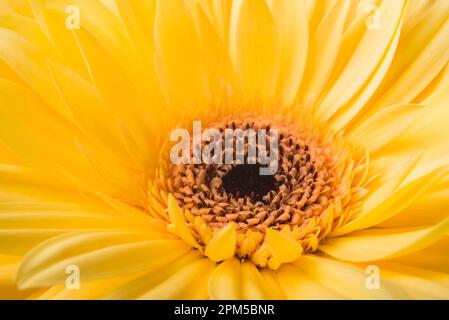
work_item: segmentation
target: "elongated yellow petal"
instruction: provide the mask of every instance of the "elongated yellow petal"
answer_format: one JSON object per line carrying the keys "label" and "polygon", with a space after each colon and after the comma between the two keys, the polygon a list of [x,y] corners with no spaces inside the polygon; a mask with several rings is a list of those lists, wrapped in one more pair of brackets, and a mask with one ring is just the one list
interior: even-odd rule
{"label": "elongated yellow petal", "polygon": [[282,291],[280,287],[276,272],[266,268],[260,270],[260,272],[264,280],[266,286],[269,293],[269,299],[274,299],[276,300],[285,299],[286,297]]}
{"label": "elongated yellow petal", "polygon": [[449,217],[449,211],[447,210],[449,195],[449,189],[440,190],[438,189],[443,188],[443,184],[437,184],[431,192],[418,198],[412,205],[396,215],[381,223],[378,226],[382,228],[405,228],[436,224]]}
{"label": "elongated yellow petal", "polygon": [[22,1],[17,1],[5,0],[7,1],[3,1],[1,5],[0,4],[1,13],[9,13],[20,14],[26,16],[32,15],[29,7],[29,3]]}
{"label": "elongated yellow petal", "polygon": [[448,3],[443,1],[437,1],[432,9],[422,15],[419,22],[406,34],[404,34],[398,48],[395,61],[385,79],[380,89],[378,98],[373,101],[376,108],[382,107],[393,104],[404,103],[409,103],[431,82],[446,65],[449,59],[449,51],[447,48],[447,40],[449,32],[448,7]]}
{"label": "elongated yellow petal", "polygon": [[207,282],[210,274],[214,268],[215,264],[208,259],[200,259],[180,268],[177,272],[157,286],[139,297],[139,299],[148,299],[152,300],[157,299],[206,299],[208,295],[207,290]]}
{"label": "elongated yellow petal", "polygon": [[280,67],[278,87],[278,91],[284,103],[288,105],[295,99],[303,76],[308,50],[309,35],[307,13],[304,2],[304,0],[295,0],[273,1],[268,1],[277,27],[280,50],[280,59],[281,63]]}
{"label": "elongated yellow petal", "polygon": [[249,262],[244,262],[241,266],[242,293],[242,299],[254,300],[258,300],[267,299],[271,297],[268,287],[266,284],[264,279],[258,270],[253,263]]}
{"label": "elongated yellow petal", "polygon": [[[115,150],[119,150],[120,144],[118,138],[118,131],[115,126],[114,115],[111,111],[105,104],[103,99],[95,87],[76,73],[62,65],[50,62],[47,62],[48,68],[52,77],[53,83],[61,98],[69,109],[76,120],[77,124],[83,128],[88,136],[92,138],[98,137],[102,142],[107,136],[112,140],[115,146]],[[102,119],[101,124],[97,119]],[[76,92],[72,89],[76,87]]]}
{"label": "elongated yellow petal", "polygon": [[234,256],[237,239],[237,235],[235,229],[235,225],[232,223],[219,230],[213,237],[208,244],[205,251],[206,256],[212,260],[218,262],[224,260],[230,259]]}
{"label": "elongated yellow petal", "polygon": [[33,295],[36,291],[35,289],[25,290],[19,290],[16,285],[12,285],[14,286],[6,286],[1,288],[0,294],[0,298],[3,300],[22,300],[33,299]]}
{"label": "elongated yellow petal", "polygon": [[2,203],[0,206],[0,236],[1,240],[0,247],[2,251],[17,254],[22,254],[32,247],[47,239],[66,232],[84,231],[107,230],[114,230],[133,229],[154,234],[158,234],[161,238],[167,239],[167,233],[156,223],[152,221],[120,216],[100,206],[84,204],[56,203],[35,202],[31,203]]}
{"label": "elongated yellow petal", "polygon": [[65,184],[54,180],[47,176],[46,178],[36,170],[21,166],[4,164],[0,164],[0,174],[2,178],[0,182],[0,201],[13,203],[11,202],[23,203],[32,202],[36,203],[47,202],[56,202],[60,203],[64,202],[71,203],[76,203],[79,197],[71,191],[71,189]]}
{"label": "elongated yellow petal", "polygon": [[373,261],[406,255],[420,250],[442,238],[449,230],[449,218],[431,227],[423,228],[413,228],[412,230],[402,229],[374,229],[355,232],[354,234],[329,240],[319,248],[323,252],[339,259],[356,262]]}
{"label": "elongated yellow petal", "polygon": [[350,2],[345,0],[335,2],[328,14],[326,14],[316,30],[311,34],[310,43],[310,47],[306,69],[299,93],[301,103],[308,107],[314,105],[326,83],[336,60],[341,40],[344,23]]}
{"label": "elongated yellow petal", "polygon": [[198,244],[187,225],[186,217],[185,217],[184,213],[177,203],[175,198],[170,194],[168,201],[168,210],[170,221],[174,226],[174,228],[169,229],[175,233],[190,245],[194,247],[198,247]]}
{"label": "elongated yellow petal", "polygon": [[[122,9],[121,4],[117,4],[118,10],[109,11],[100,1],[75,0],[71,3],[79,6],[83,21],[79,30],[70,30],[64,27],[67,16],[65,12],[67,5],[64,1],[55,1],[47,2],[38,8],[44,19],[43,25],[45,25],[56,47],[64,57],[64,64],[87,80],[104,96],[109,108],[128,121],[133,122],[132,129],[139,130],[141,134],[158,128],[148,123],[160,123],[159,115],[168,113],[161,107],[153,108],[150,117],[144,115],[148,110],[148,100],[153,106],[162,104],[162,95],[153,65],[153,54],[141,57],[135,43],[131,43],[130,35],[126,32],[132,32],[122,27],[124,23],[120,14]],[[155,7],[150,1],[138,1],[129,5],[137,10],[141,9],[139,17],[145,20],[142,24],[148,35],[145,39],[146,44],[151,43],[154,36],[153,28]],[[114,77],[110,76],[110,70],[114,70]],[[147,148],[151,150],[151,145],[147,143]],[[148,25],[151,25],[151,29],[147,30]],[[124,104],[128,108],[123,108]]]}
{"label": "elongated yellow petal", "polygon": [[[449,112],[447,106],[449,99],[449,90],[442,90],[433,94],[424,101],[425,108],[419,111],[419,117],[413,123],[409,123],[408,127],[404,129],[401,133],[382,147],[377,153],[380,155],[389,155],[397,157],[422,148],[422,146],[429,146],[427,153],[428,157],[425,158],[423,164],[428,166],[428,169],[422,172],[417,171],[418,174],[426,173],[438,163],[443,164],[447,164],[447,141],[443,133],[448,129],[447,124],[447,119]],[[395,126],[402,126],[399,123],[395,123]],[[448,83],[445,87],[449,87]]]}
{"label": "elongated yellow petal", "polygon": [[241,267],[240,263],[237,259],[233,258],[233,259],[225,261],[216,267],[210,276],[208,286],[209,298],[215,300],[220,300],[241,299]]}
{"label": "elongated yellow petal", "polygon": [[165,265],[186,253],[190,248],[182,241],[162,238],[145,232],[111,232],[69,233],[49,240],[36,247],[26,255],[20,267],[17,280],[20,287],[25,288],[63,284],[66,279],[66,268],[72,265],[77,266],[85,281],[100,279],[117,276],[159,267]]}
{"label": "elongated yellow petal", "polygon": [[341,299],[344,298],[336,292],[325,287],[305,274],[304,272],[297,268],[290,265],[286,265],[281,267],[277,273],[278,282],[283,293],[288,299],[297,300],[314,300],[312,299],[329,300]]}
{"label": "elongated yellow petal", "polygon": [[[46,170],[39,173],[55,180],[61,180],[61,174],[67,174],[73,176],[73,183],[77,185],[81,184],[91,190],[99,191],[117,195],[118,193],[122,194],[121,198],[129,199],[131,203],[140,201],[137,198],[139,193],[137,180],[142,179],[142,175],[136,175],[127,170],[132,175],[124,176],[117,172],[113,174],[118,168],[111,170],[111,162],[107,155],[94,148],[87,148],[84,139],[80,136],[80,132],[56,114],[44,104],[30,91],[17,85],[1,79],[0,84],[0,95],[3,102],[0,108],[0,139],[27,164],[32,163],[32,167],[36,170]],[[135,192],[129,192],[125,185],[135,190]],[[111,173],[110,180],[108,175],[105,171]],[[62,185],[68,185],[66,180]],[[99,154],[102,161],[98,161]],[[129,182],[123,184],[124,180]]]}
{"label": "elongated yellow petal", "polygon": [[327,258],[308,255],[302,257],[295,262],[294,265],[304,271],[306,275],[326,288],[340,295],[345,298],[354,299],[398,299],[405,298],[406,295],[401,288],[387,281],[382,281],[382,285],[377,290],[369,290],[367,283],[368,274],[365,268],[334,260]]}
{"label": "elongated yellow petal", "polygon": [[377,14],[382,17],[382,23],[379,27],[379,30],[370,30],[365,26],[365,20],[362,27],[366,31],[363,37],[359,42],[356,48],[342,73],[338,77],[338,79],[320,106],[318,111],[323,118],[327,120],[341,107],[345,105],[370,79],[382,63],[389,50],[391,51],[390,56],[387,60],[382,72],[377,78],[369,96],[373,94],[387,71],[393,57],[399,36],[401,23],[405,12],[406,2],[402,0],[400,1],[384,1],[379,8]]}
{"label": "elongated yellow petal", "polygon": [[58,229],[62,231],[64,229],[68,230],[72,229],[74,230],[98,228],[100,226],[105,229],[116,228],[147,228],[142,225],[142,221],[137,221],[129,219],[84,213],[68,212],[63,212],[62,210],[59,212],[24,212],[4,213],[0,214],[0,230],[29,229]]}
{"label": "elongated yellow petal", "polygon": [[397,263],[404,265],[412,266],[424,269],[427,269],[445,273],[449,270],[449,257],[447,254],[447,249],[449,245],[449,237],[445,236],[433,244],[417,252],[414,252],[408,255],[399,257],[391,261]]}
{"label": "elongated yellow petal", "polygon": [[252,0],[248,1],[240,0],[233,1],[233,7],[230,30],[230,52],[234,67],[239,76],[239,79],[244,93],[246,97],[252,97],[257,94],[266,99],[272,99],[275,92],[277,80],[279,72],[279,51],[277,33],[274,20],[265,1],[261,0]]}
{"label": "elongated yellow petal", "polygon": [[210,5],[211,9],[210,10],[214,18],[213,20],[215,25],[222,40],[226,47],[228,46],[229,42],[229,30],[233,0],[205,0],[210,1]]}
{"label": "elongated yellow petal", "polygon": [[[374,197],[367,199],[364,205],[364,212],[356,218],[342,227],[334,231],[330,236],[336,236],[348,233],[349,232],[373,226],[384,221],[398,213],[412,203],[416,199],[430,189],[442,179],[447,176],[448,169],[443,167],[435,170],[429,174],[407,184],[392,194],[385,198],[384,202],[380,202],[382,198],[378,197],[377,199]],[[380,190],[381,194],[389,189],[385,190]]]}
{"label": "elongated yellow petal", "polygon": [[228,51],[225,46],[225,42],[221,39],[219,30],[214,29],[212,20],[211,22],[203,9],[198,3],[195,9],[197,13],[197,21],[199,32],[199,36],[201,43],[202,53],[204,65],[207,70],[212,90],[216,91],[220,90],[220,88],[224,83],[236,86],[234,72],[232,69],[232,63]]}
{"label": "elongated yellow petal", "polygon": [[302,251],[302,246],[298,242],[281,232],[272,229],[268,229],[266,234],[267,240],[272,252],[273,256],[277,259],[282,263],[288,263],[296,260],[301,255]]}
{"label": "elongated yellow petal", "polygon": [[125,283],[111,291],[103,297],[106,299],[118,300],[127,299],[136,299],[149,292],[167,279],[173,276],[173,275],[184,267],[202,258],[202,255],[197,251],[190,251],[169,264],[159,268],[145,272],[134,279]]}
{"label": "elongated yellow petal", "polygon": [[449,295],[449,275],[445,272],[438,272],[421,268],[411,267],[406,265],[386,262],[384,262],[378,265],[380,269],[382,279],[383,279],[403,289],[409,299],[439,299],[446,300]]}
{"label": "elongated yellow petal", "polygon": [[116,278],[86,282],[83,282],[78,289],[74,290],[69,288],[65,285],[54,286],[46,290],[40,290],[31,296],[30,299],[35,300],[95,300],[102,299],[105,295],[124,283],[131,281],[136,276],[134,275]]}
{"label": "elongated yellow petal", "polygon": [[[116,4],[117,10],[120,14],[120,16],[123,20],[129,35],[136,50],[140,57],[145,62],[145,67],[151,70],[153,69],[152,60],[152,56],[154,45],[152,37],[155,11],[155,1],[136,1],[132,2],[124,1],[113,1],[113,4]],[[142,9],[142,11],[137,11]]]}
{"label": "elongated yellow petal", "polygon": [[12,286],[15,285],[15,275],[19,266],[20,258],[21,257],[15,256],[8,256],[0,255],[0,287]]}
{"label": "elongated yellow petal", "polygon": [[61,59],[57,52],[36,21],[28,17],[23,16],[14,14],[8,15],[2,15],[0,18],[0,27],[16,32],[21,35],[25,37],[28,41],[34,42],[40,46],[48,56],[54,59]]}
{"label": "elongated yellow petal", "polygon": [[3,254],[20,255],[24,254],[37,245],[45,240],[64,233],[64,230],[52,229],[40,229],[37,228],[29,230],[20,229],[4,230],[0,230],[0,252]]}
{"label": "elongated yellow petal", "polygon": [[410,104],[406,105],[397,105],[382,109],[367,120],[361,124],[361,126],[354,130],[351,135],[356,139],[360,139],[362,143],[364,143],[371,152],[375,152],[378,150],[384,145],[394,139],[404,131],[411,124],[422,116],[425,106],[416,104]]}
{"label": "elongated yellow petal", "polygon": [[55,110],[68,119],[71,119],[70,111],[61,102],[56,91],[52,87],[51,78],[47,72],[46,57],[42,51],[27,39],[16,33],[6,29],[0,29],[0,57],[6,61],[16,73],[18,73],[24,80],[36,93],[41,94],[44,100],[55,108]]}
{"label": "elongated yellow petal", "polygon": [[[76,167],[75,163],[80,162],[75,160],[77,156],[73,146],[73,137],[78,136],[71,126],[65,126],[63,121],[52,113],[50,109],[39,101],[35,95],[30,91],[18,85],[3,79],[0,82],[0,95],[2,102],[0,109],[0,136],[4,144],[27,162],[33,162],[34,166],[48,167],[51,166],[54,171],[54,166],[59,160],[64,159],[67,165],[71,164],[70,169]],[[50,159],[46,156],[48,153],[53,155]],[[29,142],[34,140],[34,144]],[[52,126],[47,125],[51,122]]]}
{"label": "elongated yellow petal", "polygon": [[[172,107],[173,115],[183,113],[182,108],[188,109],[193,106],[201,107],[206,105],[210,98],[208,79],[201,61],[201,56],[199,40],[193,19],[184,1],[180,0],[173,1],[157,1],[156,6],[155,29],[155,49],[158,75],[167,100],[172,103]],[[183,59],[179,59],[179,55],[182,51]],[[189,64],[184,62],[189,60]]]}

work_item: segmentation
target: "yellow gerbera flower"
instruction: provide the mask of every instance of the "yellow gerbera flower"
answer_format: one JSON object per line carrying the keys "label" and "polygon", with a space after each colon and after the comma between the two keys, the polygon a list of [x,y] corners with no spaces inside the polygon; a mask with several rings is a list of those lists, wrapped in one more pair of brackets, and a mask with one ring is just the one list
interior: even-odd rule
{"label": "yellow gerbera flower", "polygon": [[[0,297],[47,299],[316,299],[392,299],[449,298],[449,212],[449,144],[447,140],[449,115],[449,1],[443,0],[81,0],[2,0],[0,4]],[[171,131],[183,127],[192,133],[194,120],[223,134],[226,128],[279,130],[278,172],[263,177],[249,164],[175,164],[170,161]]]}

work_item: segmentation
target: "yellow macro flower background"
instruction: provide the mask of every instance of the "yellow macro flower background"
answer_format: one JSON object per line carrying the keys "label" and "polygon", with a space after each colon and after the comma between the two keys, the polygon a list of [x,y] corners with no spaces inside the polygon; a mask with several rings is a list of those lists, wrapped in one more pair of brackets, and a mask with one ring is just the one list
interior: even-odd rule
{"label": "yellow macro flower background", "polygon": [[[0,299],[449,299],[449,139],[449,0],[70,0],[0,0]],[[270,125],[285,125],[301,147],[306,143],[304,166],[316,165],[316,171],[296,173],[311,179],[294,180],[288,207],[280,193],[269,199],[279,206],[269,207],[260,217],[250,203],[244,210],[227,197],[219,217],[203,200],[193,200],[187,196],[205,193],[188,189],[191,172],[184,168],[179,172],[170,167],[168,146],[171,129],[188,126],[195,120],[220,127],[226,121],[246,124],[256,119]],[[68,266],[80,268],[80,289],[72,290],[66,286]],[[71,29],[66,26],[69,4],[79,9],[80,28]],[[366,283],[373,268],[380,271],[380,288],[369,288]]]}

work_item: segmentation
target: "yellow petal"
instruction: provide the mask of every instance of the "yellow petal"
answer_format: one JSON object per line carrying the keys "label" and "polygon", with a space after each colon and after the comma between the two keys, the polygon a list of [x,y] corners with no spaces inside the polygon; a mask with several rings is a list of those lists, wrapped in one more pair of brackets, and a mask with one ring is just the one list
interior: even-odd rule
{"label": "yellow petal", "polygon": [[278,259],[280,263],[288,263],[296,260],[301,255],[302,251],[302,246],[298,242],[281,232],[272,229],[268,229],[266,234],[267,240],[272,252],[273,256]]}
{"label": "yellow petal", "polygon": [[[427,156],[422,163],[430,168],[434,168],[436,164],[447,164],[448,145],[445,137],[448,130],[447,122],[449,111],[447,107],[449,100],[449,90],[445,89],[435,93],[421,103],[427,107],[419,111],[419,117],[405,129],[393,140],[383,146],[378,152],[379,155],[393,156],[397,157],[422,148],[422,146],[428,146]],[[449,81],[444,87],[449,87]],[[425,169],[421,174],[428,172]],[[398,122],[395,124],[401,126]]]}
{"label": "yellow petal", "polygon": [[242,294],[242,299],[253,300],[261,300],[270,298],[270,293],[268,287],[265,283],[265,280],[260,273],[253,263],[247,261],[242,264],[241,267]]}
{"label": "yellow petal", "polygon": [[219,31],[213,28],[212,23],[201,6],[198,3],[195,9],[197,13],[197,21],[201,43],[203,60],[204,65],[208,72],[209,79],[213,92],[217,92],[223,84],[231,84],[234,88],[235,84],[235,77],[232,68],[231,59],[223,41],[220,37]]}
{"label": "yellow petal", "polygon": [[269,293],[269,299],[279,300],[284,299],[286,298],[281,289],[278,280],[276,276],[276,272],[271,270],[267,268],[262,268],[260,272],[268,289],[267,289]]}
{"label": "yellow petal", "polygon": [[214,23],[223,42],[228,47],[229,39],[229,28],[232,8],[233,4],[233,0],[205,0],[211,2],[210,6],[212,14],[214,17]]}
{"label": "yellow petal", "polygon": [[[57,64],[49,61],[47,64],[55,87],[63,100],[75,118],[77,123],[85,130],[86,134],[92,138],[98,137],[100,142],[109,137],[116,146],[116,150],[120,150],[119,146],[118,133],[115,123],[114,115],[111,111],[110,107],[106,106],[101,96],[94,86],[84,79],[78,74],[63,65]],[[98,119],[103,119],[99,124]],[[75,86],[77,90],[72,90]]]}
{"label": "yellow petal", "polygon": [[152,56],[154,45],[152,35],[153,37],[153,29],[155,10],[155,1],[136,1],[132,2],[126,1],[113,1],[122,19],[134,46],[140,57],[145,63],[145,68],[153,69],[152,62]]}
{"label": "yellow petal", "polygon": [[233,259],[225,261],[217,266],[210,276],[208,286],[209,290],[209,298],[215,300],[232,300],[241,298],[241,267],[240,263],[237,259],[233,258]]}
{"label": "yellow petal", "polygon": [[329,290],[336,293],[342,297],[353,299],[400,299],[405,297],[405,293],[401,290],[400,286],[395,285],[387,281],[382,281],[382,273],[380,274],[381,284],[380,288],[375,290],[369,290],[367,287],[367,279],[369,275],[364,268],[324,257],[320,257],[315,255],[304,255],[293,264],[304,272],[305,274],[313,280],[316,281]]}
{"label": "yellow petal", "polygon": [[436,95],[442,94],[443,92],[447,91],[447,87],[449,86],[449,65],[447,65],[433,81],[428,85],[426,89],[422,91],[418,97],[416,97],[415,101],[425,103],[431,98]]}
{"label": "yellow petal", "polygon": [[[359,91],[358,96],[362,95],[361,91],[369,91],[368,95],[359,104],[361,108],[369,98],[373,94],[388,70],[396,49],[406,5],[406,1],[384,1],[380,6],[377,13],[382,19],[381,25],[379,30],[368,30],[365,24],[366,18],[363,21],[361,27],[365,32],[364,36],[358,41],[357,46],[349,59],[346,63],[344,69],[338,77],[335,83],[323,101],[320,105],[318,112],[327,120],[340,108],[347,104]],[[373,85],[369,86],[369,82],[373,82]],[[377,76],[375,73],[382,70]],[[351,103],[355,104],[356,100]]]}
{"label": "yellow petal", "polygon": [[103,298],[108,293],[124,283],[128,282],[136,276],[134,275],[130,276],[117,278],[93,281],[85,282],[81,282],[79,289],[74,290],[72,289],[68,289],[66,285],[53,286],[49,289],[37,292],[29,298],[33,300],[97,300]]}
{"label": "yellow petal", "polygon": [[[148,100],[153,106],[161,104],[162,95],[157,84],[157,79],[153,64],[153,54],[147,55],[145,51],[141,54],[146,56],[141,58],[136,50],[135,43],[131,43],[129,32],[133,33],[133,30],[126,30],[122,27],[127,24],[127,19],[120,16],[122,9],[121,4],[117,4],[116,10],[110,10],[100,1],[76,0],[72,2],[80,8],[80,12],[84,12],[80,29],[75,31],[61,28],[67,18],[65,10],[67,4],[62,1],[45,2],[45,5],[37,6],[44,19],[43,25],[47,27],[55,46],[64,57],[64,64],[90,82],[104,96],[110,110],[116,112],[127,121],[133,122],[132,129],[138,129],[134,125],[140,126],[141,134],[152,130],[159,132],[153,124],[157,124],[161,113],[166,114],[165,109],[160,107],[152,108],[151,117],[144,116],[148,111]],[[144,43],[152,46],[154,17],[154,5],[148,1],[129,4],[136,10],[140,10],[139,18],[146,20],[142,23],[146,27],[151,24],[151,30],[146,30],[147,34]],[[147,150],[152,149],[152,145],[147,142]],[[110,70],[114,70],[114,77],[110,77]],[[130,85],[123,86],[124,82]],[[127,108],[122,107],[127,104]]]}
{"label": "yellow petal", "polygon": [[280,50],[280,59],[281,63],[279,76],[278,91],[283,102],[288,105],[295,99],[303,76],[308,50],[309,34],[307,13],[304,0],[282,0],[284,1],[269,0],[268,3],[269,4],[276,23],[278,33]]}
{"label": "yellow petal", "polygon": [[45,240],[64,233],[64,230],[52,229],[13,229],[11,230],[0,230],[0,252],[3,254],[20,255],[24,254],[37,245]]}
{"label": "yellow petal", "polygon": [[378,264],[381,274],[381,278],[392,283],[397,286],[403,289],[407,295],[407,299],[439,299],[446,300],[449,296],[449,274],[446,272],[440,272],[394,263],[386,262]]}
{"label": "yellow petal", "polygon": [[151,300],[158,299],[178,299],[182,300],[187,299],[207,299],[207,284],[210,274],[216,265],[208,259],[200,259],[182,267],[175,273],[157,286],[140,296],[139,299],[147,299]]}
{"label": "yellow petal", "polygon": [[399,257],[391,261],[399,264],[413,266],[418,267],[423,269],[427,269],[445,273],[448,273],[449,267],[449,256],[447,253],[447,249],[449,246],[449,237],[445,236],[433,244],[417,252],[412,253],[408,255]]}
{"label": "yellow petal", "polygon": [[2,177],[0,184],[0,199],[3,202],[17,202],[21,203],[28,202],[76,202],[77,198],[77,195],[70,192],[66,185],[58,183],[49,177],[46,177],[27,167],[4,164],[0,164],[0,174]]}
{"label": "yellow petal", "polygon": [[140,228],[148,230],[151,223],[149,219],[145,225],[143,220],[115,215],[114,212],[100,206],[88,204],[40,202],[28,203],[10,202],[8,203],[0,203],[0,230],[27,229],[55,229],[64,230],[94,229],[100,227],[106,229]]}
{"label": "yellow petal", "polygon": [[414,202],[413,205],[387,220],[376,226],[383,228],[400,228],[417,227],[427,225],[434,225],[449,217],[448,203],[449,195],[449,190],[447,189],[439,191],[437,190],[442,186],[441,185],[434,186],[436,190],[428,194],[421,197]]}
{"label": "yellow petal", "polygon": [[199,247],[198,243],[194,238],[187,224],[186,218],[183,211],[179,206],[175,198],[170,194],[168,200],[168,210],[170,221],[175,227],[175,229],[172,228],[171,231],[173,231],[186,242],[190,245],[194,247]]}
{"label": "yellow petal", "polygon": [[261,0],[237,0],[233,2],[233,9],[231,18],[230,37],[230,55],[239,78],[245,97],[251,97],[258,95],[265,99],[272,99],[275,92],[279,69],[279,52],[277,34],[274,20],[265,1]]}
{"label": "yellow petal", "polygon": [[0,287],[13,286],[15,285],[15,275],[19,266],[20,261],[20,257],[16,256],[8,256],[0,255]]}
{"label": "yellow petal", "polygon": [[444,236],[449,230],[449,218],[431,227],[406,229],[370,229],[356,232],[350,235],[342,237],[326,240],[328,241],[318,248],[327,254],[342,260],[358,262],[369,261],[374,261],[384,259],[389,259],[409,254],[420,250],[432,244]]}
{"label": "yellow petal", "polygon": [[392,140],[402,133],[409,125],[418,120],[422,116],[425,106],[416,104],[408,104],[406,105],[398,105],[390,106],[381,110],[362,123],[359,127],[352,132],[351,135],[354,139],[359,140],[367,147],[370,152],[376,152],[384,145]]}
{"label": "yellow petal", "polygon": [[149,292],[167,279],[171,277],[184,267],[204,257],[197,251],[195,249],[194,251],[190,251],[169,264],[159,268],[145,272],[134,279],[123,284],[107,293],[103,298],[110,300],[136,299]]}
{"label": "yellow petal", "polygon": [[396,54],[395,61],[392,65],[379,91],[379,97],[373,101],[375,107],[380,108],[388,105],[395,104],[409,103],[430,83],[447,64],[449,60],[449,50],[447,50],[447,39],[449,35],[448,3],[444,1],[437,1],[432,9],[422,15],[419,22],[406,34],[403,34]]}
{"label": "yellow petal", "polygon": [[153,229],[150,225],[141,220],[137,220],[120,217],[105,213],[108,210],[103,210],[95,206],[70,204],[66,203],[4,203],[0,205],[0,252],[12,254],[22,254],[41,242],[47,239],[63,233],[76,231],[87,230],[92,231],[101,228],[105,230],[109,229],[122,230],[125,228],[132,228],[144,230],[151,232],[148,228]]}
{"label": "yellow petal", "polygon": [[[379,189],[378,194],[373,194],[370,198],[365,201],[362,214],[350,222],[344,225],[340,228],[331,233],[331,236],[338,236],[353,231],[373,226],[382,222],[394,216],[409,206],[416,199],[434,186],[444,178],[447,174],[448,169],[443,167],[433,171],[433,172],[407,184],[403,187],[395,191],[389,195],[385,194],[390,188]],[[408,171],[408,166],[404,166],[400,171],[400,177],[404,174],[403,170]],[[387,197],[381,197],[380,194],[386,195]],[[394,188],[389,191],[394,191]],[[405,179],[403,177],[399,180]]]}
{"label": "yellow petal", "polygon": [[[100,173],[116,171],[119,167],[115,166],[112,171],[107,155],[94,148],[86,148],[85,144],[73,142],[86,142],[75,128],[56,114],[44,104],[29,90],[4,80],[0,80],[0,96],[3,102],[0,108],[0,139],[27,164],[32,164],[31,168],[39,169],[46,178],[58,181],[65,180],[61,185],[69,185],[68,181],[75,184],[76,188],[85,187],[90,190],[99,191],[114,195],[127,200],[134,204],[142,199],[138,197],[139,193],[139,186],[143,175],[124,170],[132,175],[126,177],[121,174],[112,174],[113,180],[108,179],[108,174],[102,176]],[[74,179],[60,176],[65,174],[73,176]],[[98,155],[101,155],[102,164],[98,163]],[[85,151],[82,157],[80,151]],[[135,189],[131,193],[129,188]],[[125,180],[129,181],[122,185]],[[122,176],[117,180],[113,179]]]}
{"label": "yellow petal", "polygon": [[[206,105],[210,98],[209,86],[207,76],[201,61],[201,51],[198,36],[192,16],[184,1],[180,0],[173,1],[157,1],[156,5],[155,28],[155,50],[157,65],[157,70],[162,87],[167,100],[172,103],[172,108],[173,114],[183,113],[183,108],[189,108],[193,106],[200,107]],[[182,58],[179,56],[182,52]]]}
{"label": "yellow petal", "polygon": [[306,69],[299,93],[300,100],[302,104],[308,107],[314,105],[326,83],[336,60],[341,41],[345,19],[349,7],[350,1],[342,0],[344,1],[335,1],[330,11],[326,14],[316,30],[311,34],[310,43],[310,48],[306,65]]}
{"label": "yellow petal", "polygon": [[52,84],[51,79],[47,71],[46,61],[47,57],[43,52],[27,39],[16,33],[6,29],[0,29],[0,57],[6,61],[16,73],[20,75],[28,85],[48,103],[56,109],[56,111],[68,119],[72,119],[70,113],[66,106],[62,104]]}
{"label": "yellow petal", "polygon": [[230,259],[234,256],[237,237],[234,224],[231,223],[219,230],[218,230],[208,244],[205,251],[206,256],[212,260],[218,262],[224,260]]}
{"label": "yellow petal", "polygon": [[[44,104],[29,90],[16,84],[2,79],[0,82],[0,95],[2,102],[0,109],[0,135],[2,142],[6,145],[22,159],[26,162],[32,162],[34,167],[39,166],[55,172],[55,165],[59,162],[64,163],[74,170],[78,167],[79,161],[75,160],[78,156],[73,146],[73,138],[78,136],[76,132],[71,126],[68,126]],[[29,142],[34,140],[34,144]],[[52,153],[52,157],[47,156]]]}
{"label": "yellow petal", "polygon": [[0,11],[3,15],[5,13],[9,13],[20,14],[25,16],[29,16],[32,14],[30,9],[29,7],[29,3],[22,1],[18,1],[6,0],[8,1],[3,1],[0,6]]}
{"label": "yellow petal", "polygon": [[33,296],[36,291],[35,289],[25,290],[19,290],[15,284],[14,285],[8,286],[0,287],[0,299],[5,300],[28,300],[33,299]]}
{"label": "yellow petal", "polygon": [[112,277],[159,267],[167,264],[186,253],[190,249],[183,241],[177,240],[165,239],[147,232],[104,232],[68,233],[49,240],[34,248],[25,256],[18,273],[17,282],[21,288],[38,287],[62,284],[66,281],[66,268],[71,265],[78,266],[83,280],[87,281]]}
{"label": "yellow petal", "polygon": [[283,293],[288,299],[295,300],[312,300],[316,299],[323,300],[331,300],[340,299],[344,298],[336,292],[325,287],[316,281],[309,277],[301,270],[291,265],[284,265],[277,271],[277,275],[280,287]]}

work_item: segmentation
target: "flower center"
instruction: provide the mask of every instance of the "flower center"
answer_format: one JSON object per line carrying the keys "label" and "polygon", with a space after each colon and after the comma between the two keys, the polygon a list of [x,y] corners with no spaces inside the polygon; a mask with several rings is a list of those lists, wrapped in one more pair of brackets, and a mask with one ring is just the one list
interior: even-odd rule
{"label": "flower center", "polygon": [[[278,132],[278,150],[270,150],[278,153],[277,171],[272,175],[260,175],[261,164],[225,164],[225,153],[221,153],[220,164],[187,164],[173,165],[171,172],[174,188],[173,193],[181,207],[195,215],[203,218],[211,228],[220,228],[231,222],[236,222],[238,231],[255,230],[264,232],[269,227],[279,230],[286,226],[300,226],[309,218],[319,216],[340,194],[338,172],[334,169],[336,159],[329,148],[316,138],[305,133],[295,132],[285,124],[276,125],[257,119],[249,119],[245,121],[232,121],[214,124],[211,126],[219,129],[224,144],[226,129],[257,130],[267,130],[275,128]],[[249,139],[244,139],[244,159],[248,161],[249,149]],[[237,150],[233,150],[233,155],[237,154]],[[209,142],[203,142],[204,147]]]}
{"label": "flower center", "polygon": [[225,192],[235,198],[243,197],[244,198],[248,197],[253,201],[259,201],[267,194],[271,191],[277,189],[278,185],[273,175],[261,175],[260,172],[261,164],[242,164],[234,167],[222,178],[222,185]]}
{"label": "flower center", "polygon": [[[212,128],[219,132],[218,140],[225,146],[227,129],[240,130],[277,130],[277,150],[268,149],[265,158],[268,154],[276,156],[276,170],[267,175],[261,174],[261,168],[274,167],[270,156],[270,163],[252,163],[251,145],[249,137],[241,140],[241,150],[230,150],[235,160],[241,151],[244,161],[226,162],[226,151],[230,148],[216,149],[211,153],[220,161],[177,164],[163,162],[149,186],[150,199],[149,210],[156,215],[166,218],[166,213],[163,209],[167,203],[167,195],[171,194],[184,213],[188,227],[199,246],[206,247],[215,233],[232,223],[237,233],[236,256],[243,259],[250,258],[256,265],[263,266],[271,259],[273,252],[267,239],[268,229],[280,232],[298,243],[304,252],[316,250],[319,243],[336,227],[348,222],[357,215],[362,197],[366,194],[365,181],[367,169],[367,160],[361,150],[355,150],[340,136],[330,133],[314,123],[301,122],[293,124],[280,120],[273,121],[260,118],[249,117],[238,121],[228,119],[208,125],[208,129]],[[257,146],[269,146],[273,138],[267,135],[256,140]],[[216,143],[218,139],[201,141],[201,150]],[[190,155],[193,160],[195,147],[190,147]]]}

